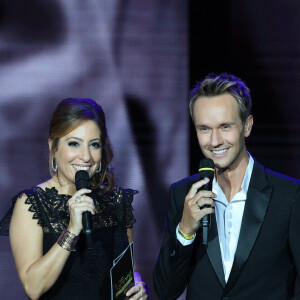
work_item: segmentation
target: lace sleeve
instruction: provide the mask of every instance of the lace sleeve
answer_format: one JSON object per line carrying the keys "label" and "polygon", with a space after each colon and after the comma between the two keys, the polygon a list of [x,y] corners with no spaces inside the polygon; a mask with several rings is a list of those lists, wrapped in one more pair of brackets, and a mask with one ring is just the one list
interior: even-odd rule
{"label": "lace sleeve", "polygon": [[130,189],[123,189],[119,187],[114,191],[115,194],[117,205],[116,211],[119,221],[126,223],[126,227],[131,227],[136,221],[133,214],[133,209],[132,204],[133,200],[133,196],[138,193],[138,191]]}
{"label": "lace sleeve", "polygon": [[0,222],[0,235],[8,236],[9,232],[9,228],[11,217],[12,217],[13,207],[11,207],[7,212],[3,218]]}
{"label": "lace sleeve", "polygon": [[9,228],[11,219],[16,201],[24,194],[26,194],[27,198],[24,203],[29,205],[29,206],[28,210],[34,213],[33,218],[38,220],[38,224],[42,226],[41,221],[38,215],[38,205],[33,194],[33,189],[27,189],[29,190],[24,190],[18,193],[17,195],[12,198],[12,205],[3,218],[0,222],[0,235],[3,235],[8,236],[9,234]]}
{"label": "lace sleeve", "polygon": [[22,196],[24,192],[21,192],[19,193],[10,200],[12,201],[12,205],[7,212],[3,218],[1,219],[0,224],[0,235],[8,236],[9,234],[9,228],[11,219],[13,212],[14,206],[18,198]]}

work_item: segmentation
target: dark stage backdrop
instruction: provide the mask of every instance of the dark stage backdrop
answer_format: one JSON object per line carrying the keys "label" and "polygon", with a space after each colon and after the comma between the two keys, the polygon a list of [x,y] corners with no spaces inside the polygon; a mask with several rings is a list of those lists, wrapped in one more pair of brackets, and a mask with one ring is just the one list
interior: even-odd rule
{"label": "dark stage backdrop", "polygon": [[[267,168],[300,179],[300,106],[299,102],[300,96],[300,2],[296,0],[262,0],[195,1],[191,0],[189,21],[190,27],[190,89],[194,86],[196,82],[210,72],[218,73],[223,72],[231,73],[242,78],[251,89],[253,104],[254,125],[251,135],[248,139],[247,148],[254,157]],[[190,172],[195,173],[202,155],[199,149],[194,128],[190,121]],[[296,283],[296,291],[300,285]]]}
{"label": "dark stage backdrop", "polygon": [[[90,97],[103,106],[108,121],[108,132],[111,138],[115,154],[113,165],[121,187],[136,189],[141,192],[134,199],[134,213],[137,220],[135,227],[135,251],[138,268],[150,288],[151,299],[156,299],[152,286],[152,270],[158,254],[163,233],[169,185],[188,174],[188,115],[187,102],[188,80],[188,2],[181,0],[126,0],[44,1],[2,0],[0,4],[0,153],[1,160],[0,185],[1,194],[0,218],[10,206],[10,199],[20,190],[40,183],[48,179],[48,126],[52,112],[60,100],[67,97]],[[27,299],[17,277],[7,237],[0,237],[0,298],[6,300]]]}
{"label": "dark stage backdrop", "polygon": [[[300,95],[300,2],[296,0],[235,0],[221,1],[217,0],[203,1],[191,1],[189,22],[190,26],[190,88],[194,86],[196,81],[211,72],[226,72],[234,74],[245,80],[251,90],[253,105],[254,126],[251,135],[247,140],[248,150],[257,160],[268,168],[300,179],[300,107],[299,103]],[[202,156],[198,147],[194,128],[190,121],[190,173],[196,173],[199,160]]]}
{"label": "dark stage backdrop", "polygon": [[[57,102],[64,97],[91,97],[98,101],[105,109],[116,157],[113,164],[122,186],[138,189],[140,193],[135,199],[137,262],[143,276],[150,286],[151,299],[157,299],[152,289],[151,273],[161,242],[167,199],[167,190],[170,183],[189,174],[187,166],[190,158],[190,173],[195,173],[201,156],[192,126],[190,131],[190,157],[188,152],[188,119],[187,104],[188,76],[188,58],[187,23],[190,23],[190,86],[209,72],[230,72],[244,79],[252,90],[254,121],[254,129],[248,141],[249,151],[266,167],[299,178],[299,118],[300,108],[298,104],[300,75],[300,4],[298,0],[272,0],[190,1],[190,11],[189,22],[187,16],[187,0],[134,0],[86,1],[81,5],[76,1],[45,1],[31,0],[29,5],[20,0],[2,0],[0,4],[0,145],[1,163],[0,183],[1,193],[0,212],[2,216],[9,206],[9,199],[19,190],[36,184],[48,178],[47,163],[47,133],[50,116]],[[0,238],[0,299],[25,299],[16,274],[7,238]]]}
{"label": "dark stage backdrop", "polygon": [[[247,142],[249,151],[256,159],[267,167],[290,176],[300,178],[300,107],[299,103],[300,95],[300,2],[296,0],[242,0],[221,1],[215,0],[209,1],[190,1],[190,86],[194,85],[196,81],[211,72],[229,72],[242,78],[250,86],[253,102],[254,126],[250,137]],[[191,128],[191,160],[190,164],[192,172],[196,171],[200,154],[196,139],[194,130]]]}

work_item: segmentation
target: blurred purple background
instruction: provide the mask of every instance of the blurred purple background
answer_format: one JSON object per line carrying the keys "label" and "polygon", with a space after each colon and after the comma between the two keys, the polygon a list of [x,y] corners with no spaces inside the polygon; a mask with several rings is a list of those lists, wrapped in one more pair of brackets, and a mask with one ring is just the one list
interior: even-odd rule
{"label": "blurred purple background", "polygon": [[[67,97],[88,97],[94,99],[104,108],[115,155],[113,164],[120,186],[140,190],[134,201],[134,213],[137,220],[135,228],[135,251],[138,268],[151,290],[151,298],[155,299],[152,287],[152,270],[158,254],[163,231],[169,184],[188,174],[188,111],[186,98],[188,87],[188,7],[186,1],[147,1],[143,0],[127,1],[43,1],[35,0],[29,1],[1,1],[0,26],[0,153],[2,158],[0,178],[1,195],[0,218],[10,206],[10,198],[20,190],[40,183],[48,179],[48,127],[51,115],[60,100]],[[27,299],[18,280],[7,237],[0,237],[0,299]]]}
{"label": "blurred purple background", "polygon": [[[0,187],[1,192],[0,219],[10,206],[10,199],[20,190],[40,183],[48,179],[48,126],[52,112],[60,100],[67,97],[87,97],[95,99],[104,109],[115,154],[113,165],[121,186],[140,190],[134,201],[134,211],[137,221],[135,228],[135,249],[137,264],[144,279],[150,287],[150,299],[156,299],[152,285],[152,272],[162,240],[168,199],[168,188],[171,183],[196,172],[201,154],[188,115],[188,92],[195,82],[210,72],[229,72],[241,77],[251,87],[253,100],[254,129],[248,143],[251,154],[264,165],[276,171],[300,178],[299,138],[300,134],[299,116],[300,48],[300,2],[296,0],[193,1],[183,0],[129,0],[41,1],[1,0],[0,5],[0,151],[1,158]],[[16,272],[7,237],[0,237],[0,297],[5,300],[26,299]]]}

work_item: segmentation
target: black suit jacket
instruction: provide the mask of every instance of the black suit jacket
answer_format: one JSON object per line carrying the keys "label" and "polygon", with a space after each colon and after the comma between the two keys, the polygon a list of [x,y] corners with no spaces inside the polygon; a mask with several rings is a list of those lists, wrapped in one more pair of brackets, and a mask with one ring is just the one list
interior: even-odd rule
{"label": "black suit jacket", "polygon": [[255,162],[248,190],[241,227],[239,239],[231,272],[226,284],[225,282],[216,221],[214,215],[209,233],[207,251],[201,243],[201,230],[198,231],[194,243],[188,246],[182,246],[176,237],[176,227],[181,220],[185,196],[194,182],[199,180],[198,175],[194,175],[172,185],[170,189],[170,200],[167,218],[167,225],[165,235],[158,260],[153,273],[155,290],[159,298],[167,300],[176,299],[187,286],[187,299],[204,300],[226,299],[251,300],[271,300],[300,299],[299,294],[293,298],[294,286],[296,274],[300,274],[300,181],[288,177],[268,170]]}

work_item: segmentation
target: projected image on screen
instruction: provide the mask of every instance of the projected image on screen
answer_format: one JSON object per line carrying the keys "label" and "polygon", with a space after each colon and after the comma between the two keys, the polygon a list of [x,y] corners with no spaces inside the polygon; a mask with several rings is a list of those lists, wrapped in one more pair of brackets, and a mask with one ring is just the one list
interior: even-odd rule
{"label": "projected image on screen", "polygon": [[[0,144],[1,162],[0,185],[1,190],[0,219],[11,205],[10,199],[22,189],[29,188],[49,179],[48,162],[48,131],[50,119],[54,109],[61,99],[71,97],[93,98],[102,106],[106,114],[108,128],[115,156],[112,165],[121,187],[140,190],[133,203],[135,219],[135,255],[140,272],[150,288],[151,299],[156,299],[152,287],[152,271],[160,246],[168,198],[168,188],[171,183],[188,175],[188,121],[187,92],[188,88],[187,49],[187,9],[185,1],[148,1],[144,0],[126,1],[117,0],[107,1],[31,1],[29,5],[20,0],[13,0],[0,3],[0,127]],[[18,278],[7,237],[0,237],[0,293],[2,299],[27,299]]]}

